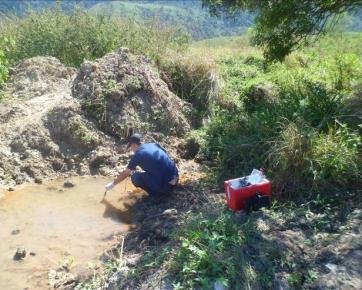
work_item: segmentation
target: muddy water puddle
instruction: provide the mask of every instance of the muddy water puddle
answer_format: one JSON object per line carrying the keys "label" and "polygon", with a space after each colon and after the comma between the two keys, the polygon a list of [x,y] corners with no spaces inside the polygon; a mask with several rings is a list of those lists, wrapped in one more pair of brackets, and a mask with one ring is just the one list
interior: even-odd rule
{"label": "muddy water puddle", "polygon": [[[90,274],[89,263],[96,263],[104,251],[108,249],[120,239],[120,235],[132,228],[132,217],[134,213],[132,206],[144,193],[135,189],[129,180],[120,184],[103,199],[104,191],[104,185],[110,180],[103,177],[78,177],[70,179],[75,186],[71,188],[63,188],[64,179],[57,179],[41,185],[28,185],[6,194],[0,201],[0,289],[48,289],[48,269],[56,269],[66,261],[71,261],[71,272],[84,276]],[[12,260],[18,247],[23,247],[26,251],[26,257],[20,261]]]}

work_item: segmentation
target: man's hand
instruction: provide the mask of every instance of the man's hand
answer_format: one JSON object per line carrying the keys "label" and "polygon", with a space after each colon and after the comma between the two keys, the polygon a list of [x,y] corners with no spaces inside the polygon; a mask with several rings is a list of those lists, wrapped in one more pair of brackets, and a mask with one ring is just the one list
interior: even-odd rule
{"label": "man's hand", "polygon": [[110,182],[112,183],[108,183],[105,187],[107,191],[108,191],[114,188],[115,184],[114,182]]}

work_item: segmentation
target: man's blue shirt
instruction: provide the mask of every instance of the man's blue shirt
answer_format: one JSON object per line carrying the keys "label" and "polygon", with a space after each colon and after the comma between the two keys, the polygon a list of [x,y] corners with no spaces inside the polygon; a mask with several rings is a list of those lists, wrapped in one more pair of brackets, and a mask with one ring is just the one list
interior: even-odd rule
{"label": "man's blue shirt", "polygon": [[174,161],[172,161],[166,152],[159,144],[155,143],[148,143],[146,144],[142,144],[132,157],[128,165],[128,169],[135,170],[138,165],[141,168],[154,179],[154,181],[158,183],[160,187],[164,186],[169,182],[176,176],[178,176],[178,171],[175,165]]}

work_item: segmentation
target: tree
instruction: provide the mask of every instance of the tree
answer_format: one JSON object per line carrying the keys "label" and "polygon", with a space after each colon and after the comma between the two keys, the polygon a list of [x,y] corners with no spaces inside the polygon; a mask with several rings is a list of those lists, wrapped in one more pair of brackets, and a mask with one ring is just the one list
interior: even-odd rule
{"label": "tree", "polygon": [[268,0],[202,0],[204,6],[209,8],[211,14],[217,16],[225,12],[232,14],[240,10],[246,10],[253,11],[257,13],[255,20],[255,31],[252,40],[253,43],[261,47],[264,51],[265,56],[270,60],[283,60],[287,55],[300,46],[308,43],[313,39],[326,31],[330,23],[336,23],[336,18],[343,13],[352,11],[362,6],[362,0]]}

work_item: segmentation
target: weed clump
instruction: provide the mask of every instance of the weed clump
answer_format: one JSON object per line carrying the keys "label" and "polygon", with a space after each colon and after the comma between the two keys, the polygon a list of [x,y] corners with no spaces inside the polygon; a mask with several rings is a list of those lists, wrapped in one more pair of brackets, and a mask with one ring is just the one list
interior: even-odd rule
{"label": "weed clump", "polygon": [[171,268],[171,272],[176,274],[175,278],[177,286],[181,289],[185,289],[194,288],[200,286],[206,289],[212,288],[215,282],[228,286],[234,287],[235,285],[254,286],[258,285],[254,269],[251,265],[250,261],[246,260],[240,249],[252,238],[254,232],[250,223],[246,223],[240,228],[240,224],[236,223],[232,214],[225,212],[216,217],[200,214],[191,218],[188,222],[187,225],[180,234],[180,240],[181,244]]}
{"label": "weed clump", "polygon": [[181,98],[189,102],[193,105],[192,118],[192,122],[196,128],[202,126],[202,120],[210,114],[210,108],[217,100],[219,92],[219,80],[216,65],[212,59],[195,53],[181,54],[170,52],[167,56],[162,59],[159,66],[162,72],[162,77],[169,85],[171,90],[177,94]]}

